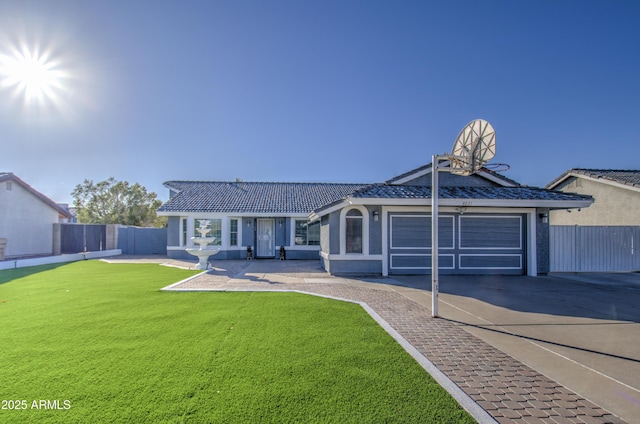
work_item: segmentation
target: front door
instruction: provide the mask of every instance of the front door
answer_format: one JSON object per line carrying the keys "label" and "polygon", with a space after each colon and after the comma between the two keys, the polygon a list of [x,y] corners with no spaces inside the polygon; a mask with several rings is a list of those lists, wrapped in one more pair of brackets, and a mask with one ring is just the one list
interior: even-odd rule
{"label": "front door", "polygon": [[274,219],[257,219],[257,232],[256,255],[258,257],[274,257]]}

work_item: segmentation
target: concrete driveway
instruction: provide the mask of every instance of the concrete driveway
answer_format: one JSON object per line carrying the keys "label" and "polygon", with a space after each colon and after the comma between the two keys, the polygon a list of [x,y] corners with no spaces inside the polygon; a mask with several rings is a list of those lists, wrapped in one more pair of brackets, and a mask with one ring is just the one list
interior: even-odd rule
{"label": "concrete driveway", "polygon": [[[439,315],[543,374],[631,423],[640,423],[640,273],[600,273],[596,274],[561,274],[537,277],[477,276],[444,276],[440,278]],[[396,290],[425,306],[431,306],[430,277],[395,277]]]}

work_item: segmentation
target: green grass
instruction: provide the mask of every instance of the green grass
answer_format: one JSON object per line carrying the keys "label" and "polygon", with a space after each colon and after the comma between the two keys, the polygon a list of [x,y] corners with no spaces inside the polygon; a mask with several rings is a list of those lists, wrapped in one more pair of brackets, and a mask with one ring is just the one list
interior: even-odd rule
{"label": "green grass", "polygon": [[[0,271],[0,398],[5,408],[12,405],[7,400],[26,401],[26,410],[0,409],[0,422],[156,423],[167,422],[195,422],[212,423],[245,422],[360,423],[371,422],[452,423],[473,422],[472,418],[389,336],[358,305],[295,293],[160,293],[159,288],[190,276],[193,272],[151,264],[108,264],[97,261],[80,261],[72,264]],[[41,399],[60,409],[34,409]]]}

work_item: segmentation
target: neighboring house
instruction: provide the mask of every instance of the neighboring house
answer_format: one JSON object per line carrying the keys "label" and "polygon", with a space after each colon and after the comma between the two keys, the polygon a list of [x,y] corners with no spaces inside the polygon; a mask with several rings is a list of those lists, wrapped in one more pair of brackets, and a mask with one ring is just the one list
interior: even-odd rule
{"label": "neighboring house", "polygon": [[592,206],[583,210],[572,209],[564,211],[555,211],[551,213],[551,224],[556,225],[609,226],[640,226],[640,170],[576,169],[568,170],[548,184],[547,188],[558,191],[578,193],[592,196],[595,200]]}
{"label": "neighboring house", "polygon": [[577,168],[568,170],[548,184],[547,188],[562,192],[568,191],[592,196],[595,202],[587,209],[569,209],[565,211],[552,211],[550,218],[551,264],[550,268],[552,272],[607,272],[636,271],[640,270],[640,256],[637,252],[640,241],[640,170],[581,169]]}
{"label": "neighboring house", "polygon": [[68,211],[38,191],[12,173],[0,173],[0,238],[8,240],[4,251],[5,259],[20,257],[49,255],[53,254],[53,244],[54,224],[59,223],[72,217]]}
{"label": "neighboring house", "polygon": [[59,206],[68,212],[70,216],[70,218],[66,219],[63,221],[60,222],[62,223],[77,223],[77,208],[73,207],[70,207],[69,204],[65,203],[58,203],[58,207]]}
{"label": "neighboring house", "polygon": [[[171,190],[171,197],[157,213],[169,217],[167,254],[171,257],[189,258],[187,251],[198,219],[212,220],[211,234],[218,238],[222,252],[212,259],[243,258],[247,246],[253,246],[257,257],[278,257],[278,246],[285,246],[288,259],[320,257],[323,267],[332,274],[430,274],[430,232],[431,168],[429,164],[379,184],[338,184],[198,182],[172,181],[164,184]],[[475,175],[465,177],[444,173],[440,174],[440,267],[442,273],[459,274],[495,273],[535,275],[549,271],[548,216],[551,209],[586,208],[592,201],[591,197],[523,186],[497,173],[483,169]]]}

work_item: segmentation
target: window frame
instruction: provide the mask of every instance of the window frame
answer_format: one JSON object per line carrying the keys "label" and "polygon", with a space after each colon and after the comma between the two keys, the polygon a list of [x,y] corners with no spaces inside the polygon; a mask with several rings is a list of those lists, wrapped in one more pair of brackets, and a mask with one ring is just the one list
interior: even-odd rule
{"label": "window frame", "polygon": [[[229,246],[232,247],[237,247],[239,244],[239,230],[240,226],[239,223],[239,219],[235,218],[230,218],[229,221]],[[234,235],[235,237],[235,243],[234,240]],[[234,227],[234,223],[235,225],[235,230]]]}
{"label": "window frame", "polygon": [[[356,255],[365,256],[369,255],[369,211],[364,205],[351,205],[350,206],[341,210],[340,215],[340,255],[358,256]],[[354,209],[359,211],[361,213],[362,225],[362,252],[347,252],[347,219],[353,219],[355,218],[348,218],[347,214]],[[360,219],[359,217],[355,219]]]}
{"label": "window frame", "polygon": [[[313,247],[320,246],[321,242],[320,237],[320,222],[316,221],[312,222],[307,219],[294,219],[293,225],[294,229],[293,234],[293,245],[299,247],[305,246],[309,246]],[[318,229],[317,234],[317,240],[310,240],[309,234],[309,230],[312,225],[317,225]],[[304,223],[304,243],[298,243],[299,232],[300,228],[298,224],[300,222]],[[317,241],[317,243],[310,244],[310,241],[315,242]]]}

